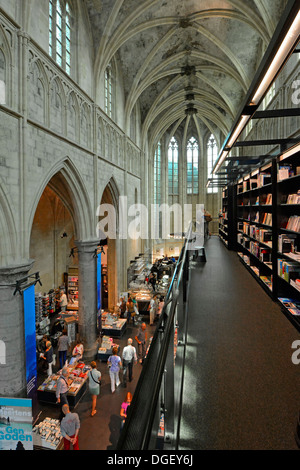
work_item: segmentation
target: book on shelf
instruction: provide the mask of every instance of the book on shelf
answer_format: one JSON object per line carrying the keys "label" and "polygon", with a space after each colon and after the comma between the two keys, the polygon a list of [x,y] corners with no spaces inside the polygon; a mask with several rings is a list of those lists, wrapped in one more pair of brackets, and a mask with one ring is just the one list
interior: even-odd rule
{"label": "book on shelf", "polygon": [[278,251],[282,253],[290,253],[294,252],[295,248],[295,240],[296,236],[281,234],[279,234],[278,237]]}
{"label": "book on shelf", "polygon": [[291,277],[291,273],[295,273],[297,277],[298,274],[296,273],[300,273],[300,264],[296,261],[290,261],[282,260],[281,275],[281,276],[285,281],[290,282]]}
{"label": "book on shelf", "polygon": [[296,232],[300,232],[300,216],[296,215],[294,215],[289,217],[286,227],[287,230],[295,231]]}
{"label": "book on shelf", "polygon": [[269,193],[266,198],[265,204],[267,205],[271,205],[272,203],[272,195],[273,194]]}
{"label": "book on shelf", "polygon": [[272,231],[264,229],[260,229],[259,232],[259,241],[260,241],[264,243],[268,243],[272,241]]}
{"label": "book on shelf", "polygon": [[279,166],[278,171],[278,181],[282,181],[283,180],[291,177],[294,176],[294,171],[292,165],[288,164],[283,165]]}
{"label": "book on shelf", "polygon": [[271,173],[262,173],[258,175],[258,187],[261,187],[267,184],[271,183]]}
{"label": "book on shelf", "polygon": [[272,225],[272,214],[270,213],[264,213],[262,218],[262,222],[260,223],[267,225]]}
{"label": "book on shelf", "polygon": [[293,194],[289,194],[287,197],[286,204],[300,204],[300,189],[298,192]]}
{"label": "book on shelf", "polygon": [[278,299],[283,306],[291,313],[294,315],[300,315],[300,302],[291,298],[285,298],[279,297]]}

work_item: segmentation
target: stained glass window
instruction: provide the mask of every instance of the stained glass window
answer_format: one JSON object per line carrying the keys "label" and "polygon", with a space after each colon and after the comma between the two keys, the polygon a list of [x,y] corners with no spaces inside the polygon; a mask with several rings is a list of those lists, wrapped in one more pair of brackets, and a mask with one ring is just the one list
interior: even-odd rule
{"label": "stained glass window", "polygon": [[[207,147],[207,172],[208,178],[212,178],[212,172],[213,168],[218,156],[218,150],[216,141],[213,135],[214,134],[211,134],[208,140]],[[209,186],[207,190],[208,193],[216,193],[218,192],[218,188],[216,187]],[[216,176],[213,177],[216,178]]]}
{"label": "stained glass window", "polygon": [[168,189],[170,195],[179,195],[179,184],[178,151],[178,144],[175,138],[172,136],[168,149]]}
{"label": "stained glass window", "polygon": [[69,2],[60,0],[49,0],[49,54],[56,62],[60,67],[64,68],[67,73],[71,74],[71,24],[72,20],[71,15],[71,10]]}
{"label": "stained glass window", "polygon": [[198,175],[199,177],[198,168],[198,144],[195,138],[191,137],[188,142],[187,147],[187,194],[198,194],[199,190]]}

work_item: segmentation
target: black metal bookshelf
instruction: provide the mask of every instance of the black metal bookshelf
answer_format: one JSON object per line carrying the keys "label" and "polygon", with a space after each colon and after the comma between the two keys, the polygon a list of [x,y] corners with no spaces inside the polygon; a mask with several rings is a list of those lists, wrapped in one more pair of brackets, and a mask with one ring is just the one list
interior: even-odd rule
{"label": "black metal bookshelf", "polygon": [[228,224],[227,233],[227,247],[236,250],[240,260],[271,297],[280,304],[284,313],[294,325],[300,330],[300,186],[300,151],[290,155],[290,151],[286,158],[284,153],[272,159],[259,168],[242,177],[231,186],[231,199],[229,203],[228,191],[226,203]]}

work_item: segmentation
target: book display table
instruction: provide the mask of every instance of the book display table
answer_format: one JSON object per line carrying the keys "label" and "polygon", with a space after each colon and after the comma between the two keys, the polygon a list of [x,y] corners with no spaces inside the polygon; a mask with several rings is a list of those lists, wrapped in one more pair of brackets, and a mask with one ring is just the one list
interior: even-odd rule
{"label": "book display table", "polygon": [[57,419],[46,418],[38,424],[34,426],[32,431],[33,439],[33,444],[34,450],[63,450],[63,438],[60,431],[60,421]]}
{"label": "book display table", "polygon": [[124,333],[126,329],[126,325],[127,321],[126,319],[119,318],[118,315],[105,312],[102,315],[102,330],[103,334],[112,337],[121,337]]}
{"label": "book display table", "polygon": [[[78,365],[70,366],[68,367],[70,371],[68,378],[69,382],[69,390],[67,396],[70,407],[76,407],[78,403],[86,391],[86,387],[88,372],[90,370],[90,366],[87,366],[83,363],[79,363]],[[49,377],[38,387],[37,392],[37,397],[39,401],[49,403],[56,403],[56,393],[57,382],[60,376],[60,373],[54,374]]]}
{"label": "book display table", "polygon": [[112,341],[112,339],[107,336],[103,336],[101,344],[101,346],[98,350],[98,353],[97,358],[105,363],[111,354],[112,356],[112,350],[114,346],[118,347],[118,353],[120,349],[120,346]]}

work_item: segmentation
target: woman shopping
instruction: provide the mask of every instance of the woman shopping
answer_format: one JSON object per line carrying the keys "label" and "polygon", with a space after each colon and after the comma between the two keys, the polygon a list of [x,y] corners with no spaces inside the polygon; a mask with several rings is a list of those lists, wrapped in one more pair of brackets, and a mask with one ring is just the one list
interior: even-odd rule
{"label": "woman shopping", "polygon": [[121,429],[122,429],[125,423],[128,413],[128,409],[131,403],[132,399],[132,395],[129,391],[126,396],[126,400],[122,403],[120,413],[121,418],[122,416]]}
{"label": "woman shopping", "polygon": [[96,407],[97,401],[97,397],[100,393],[101,373],[101,372],[97,370],[97,366],[95,361],[91,361],[91,369],[88,374],[89,380],[89,391],[91,395],[92,399],[92,407],[91,416],[93,416],[97,413]]}
{"label": "woman shopping", "polygon": [[113,354],[108,358],[108,362],[109,372],[111,383],[111,392],[115,394],[115,389],[120,385],[119,372],[122,367],[122,364],[121,359],[118,355],[118,347],[114,346],[112,350]]}

